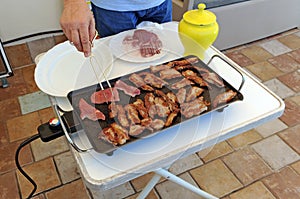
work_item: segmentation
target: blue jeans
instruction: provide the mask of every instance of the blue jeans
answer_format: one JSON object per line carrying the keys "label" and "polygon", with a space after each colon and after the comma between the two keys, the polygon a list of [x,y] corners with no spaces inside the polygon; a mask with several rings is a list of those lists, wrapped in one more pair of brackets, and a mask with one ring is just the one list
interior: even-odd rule
{"label": "blue jeans", "polygon": [[109,36],[127,30],[136,28],[139,23],[143,21],[149,21],[153,22],[160,23],[168,22],[172,20],[172,0],[167,0],[158,6],[144,10],[136,11],[127,11],[125,12],[113,11],[100,8],[92,4],[92,11],[93,11],[96,23],[96,28],[100,36],[103,37]]}

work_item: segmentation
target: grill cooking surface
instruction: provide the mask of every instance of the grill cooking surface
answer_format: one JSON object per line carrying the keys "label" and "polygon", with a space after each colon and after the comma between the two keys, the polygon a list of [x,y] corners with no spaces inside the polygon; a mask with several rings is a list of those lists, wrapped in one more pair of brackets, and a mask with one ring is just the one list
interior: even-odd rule
{"label": "grill cooking surface", "polygon": [[[243,99],[243,95],[213,71],[204,63],[196,57],[192,56],[188,56],[143,70],[110,80],[113,89],[118,80],[133,89],[134,97],[120,89],[116,89],[110,90],[105,82],[101,83],[106,88],[108,88],[104,94],[98,95],[99,98],[110,101],[99,104],[94,103],[94,97],[95,93],[101,90],[98,84],[78,90],[73,91],[68,94],[68,98],[72,105],[75,113],[81,119],[81,123],[85,132],[95,151],[102,153],[108,153],[125,144],[129,144],[147,136],[162,132],[163,130],[181,123],[187,120],[216,110],[220,110],[234,102]],[[86,105],[78,105],[84,101],[87,105],[92,107],[92,112],[86,111]],[[118,107],[120,108],[115,115],[112,113],[112,109]],[[135,81],[136,77],[141,78],[143,83]],[[180,81],[187,83],[187,84],[177,86]],[[154,97],[154,102],[149,100],[149,96]],[[133,117],[132,113],[136,113],[137,118]],[[144,116],[142,110],[147,110]],[[116,132],[119,127],[121,131]],[[130,90],[126,85],[126,90]],[[103,118],[103,112],[105,119]]]}

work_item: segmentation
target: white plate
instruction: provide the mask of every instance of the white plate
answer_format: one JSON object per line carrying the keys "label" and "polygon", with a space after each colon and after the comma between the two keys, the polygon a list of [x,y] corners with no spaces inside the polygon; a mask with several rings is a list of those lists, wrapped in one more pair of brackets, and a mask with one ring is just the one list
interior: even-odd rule
{"label": "white plate", "polygon": [[[66,97],[69,92],[75,90],[86,87],[92,85],[97,84],[98,81],[92,68],[90,63],[90,59],[84,57],[83,53],[78,52],[74,46],[70,45],[68,41],[57,45],[48,51],[39,61],[36,67],[34,76],[37,86],[44,92],[50,95],[60,97]],[[105,71],[105,75],[108,76],[112,69],[113,57],[108,47],[104,44],[97,40],[95,42],[95,46],[93,49],[93,53],[97,59],[99,64],[101,64],[102,70]],[[96,71],[99,80],[104,80],[103,75],[99,67]]]}
{"label": "white plate", "polygon": [[146,30],[150,31],[154,33],[158,36],[162,43],[162,48],[161,52],[150,57],[142,57],[139,52],[139,49],[132,49],[130,50],[126,49],[126,47],[123,43],[124,38],[127,36],[132,36],[134,32],[136,29],[125,31],[118,34],[113,37],[110,41],[109,45],[110,49],[115,56],[120,59],[131,62],[135,62],[139,63],[146,62],[150,62],[161,58],[166,55],[167,51],[167,42],[165,42],[165,35],[160,29],[156,28],[143,28]]}

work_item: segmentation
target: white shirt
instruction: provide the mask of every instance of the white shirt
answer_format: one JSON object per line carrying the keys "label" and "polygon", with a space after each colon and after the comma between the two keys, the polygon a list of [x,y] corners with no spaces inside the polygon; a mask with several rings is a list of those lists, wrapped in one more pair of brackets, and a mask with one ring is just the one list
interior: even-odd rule
{"label": "white shirt", "polygon": [[142,10],[154,7],[159,5],[163,3],[166,0],[91,0],[92,3],[96,5],[96,6],[107,10],[120,11],[135,11]]}

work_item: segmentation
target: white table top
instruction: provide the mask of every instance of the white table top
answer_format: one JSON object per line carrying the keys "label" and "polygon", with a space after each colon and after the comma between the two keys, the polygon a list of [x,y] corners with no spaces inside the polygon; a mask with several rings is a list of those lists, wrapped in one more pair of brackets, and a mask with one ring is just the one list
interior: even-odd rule
{"label": "white table top", "polygon": [[[232,103],[222,112],[213,112],[187,121],[181,124],[163,131],[155,136],[149,137],[119,148],[110,156],[92,151],[81,153],[73,150],[75,157],[87,186],[101,190],[109,189],[124,183],[135,178],[159,168],[168,166],[178,159],[186,156],[214,144],[246,131],[280,116],[284,110],[284,105],[283,101],[248,73],[234,63],[213,47],[206,50],[205,63],[213,55],[218,54],[237,67],[242,73],[245,79],[245,83],[241,90],[245,100]],[[110,75],[111,78],[117,77],[123,74],[132,72],[136,70],[141,70],[143,66],[147,66],[165,62],[169,60],[183,56],[183,49],[178,38],[177,34],[173,34],[172,40],[170,48],[175,50],[161,59],[151,63],[146,63],[142,64],[125,62],[117,59],[114,63],[113,69]],[[241,82],[241,76],[223,61],[219,60],[209,65],[226,80],[235,87],[238,88]],[[77,144],[84,148],[89,146],[86,138],[80,134],[74,139]],[[164,29],[177,33],[177,23],[173,22],[164,24]]]}

